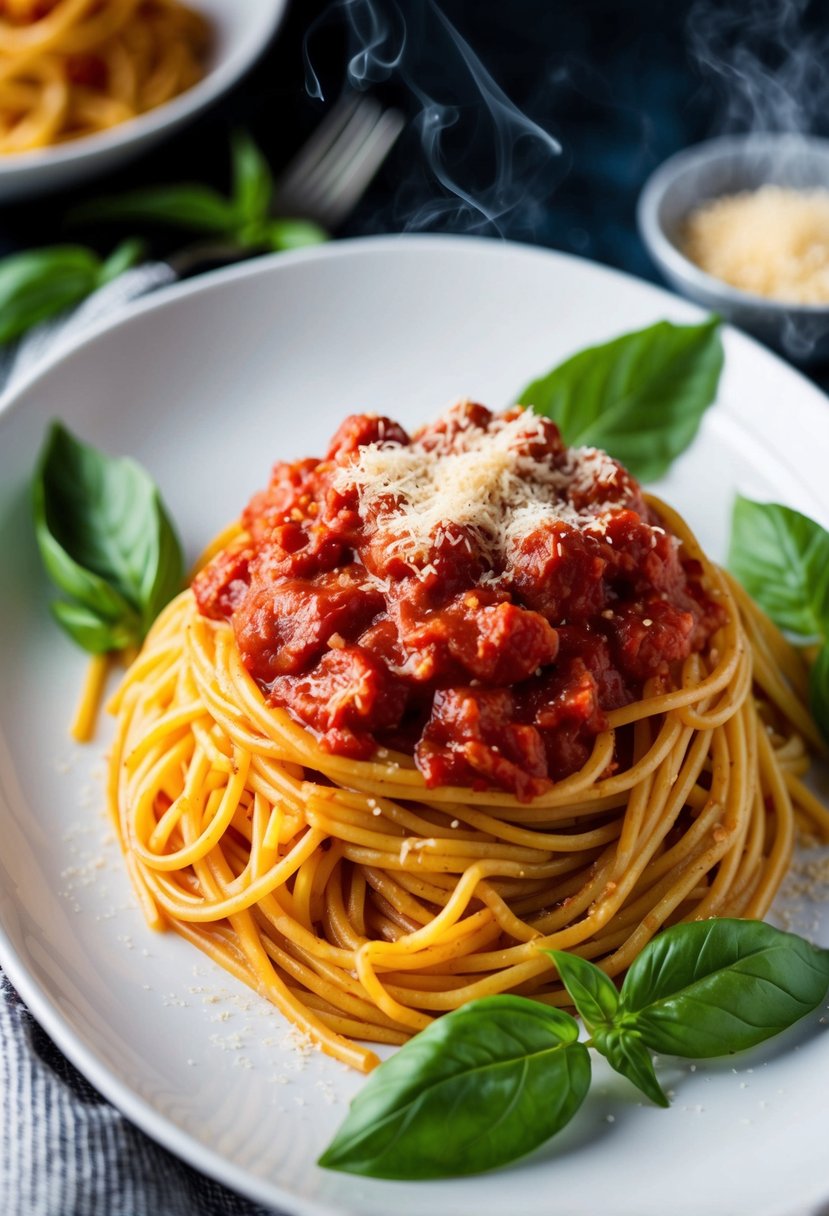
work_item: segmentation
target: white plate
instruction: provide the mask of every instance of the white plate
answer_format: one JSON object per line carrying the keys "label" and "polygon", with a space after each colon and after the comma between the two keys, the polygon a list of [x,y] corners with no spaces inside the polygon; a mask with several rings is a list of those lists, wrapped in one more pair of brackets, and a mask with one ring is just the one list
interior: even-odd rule
{"label": "white plate", "polygon": [[[572,350],[662,318],[693,320],[697,310],[660,290],[594,265],[553,253],[468,239],[429,237],[354,242],[253,263],[169,290],[56,360],[15,394],[0,417],[0,842],[0,958],[41,1022],[91,1080],[146,1131],[198,1167],[261,1201],[294,1213],[423,1216],[513,1215],[612,1216],[803,1216],[829,1197],[825,1120],[829,1041],[818,1012],[777,1042],[743,1057],[691,1067],[669,1064],[662,1075],[676,1096],[669,1112],[639,1105],[630,1085],[602,1070],[571,1128],[530,1159],[493,1175],[456,1182],[413,1185],[371,1182],[325,1173],[313,1165],[362,1080],[319,1054],[299,1055],[278,1016],[174,935],[155,937],[145,928],[105,825],[94,767],[102,749],[73,748],[65,732],[85,662],[53,624],[29,524],[28,480],[48,419],[59,416],[79,435],[114,453],[132,453],[157,477],[192,556],[266,479],[273,459],[320,452],[340,419],[351,410],[380,410],[415,424],[463,393],[497,406],[511,401],[524,383]],[[829,491],[825,472],[829,411],[820,393],[769,353],[736,332],[726,333],[727,365],[719,402],[706,416],[700,435],[660,489],[694,523],[710,552],[723,555],[732,492],[784,500],[829,524]]]}
{"label": "white plate", "polygon": [[192,0],[192,4],[207,17],[214,32],[214,45],[208,72],[195,86],[161,106],[104,132],[42,149],[0,156],[0,202],[68,188],[89,177],[110,172],[155,144],[194,117],[228,90],[250,67],[267,44],[284,15],[288,0]]}

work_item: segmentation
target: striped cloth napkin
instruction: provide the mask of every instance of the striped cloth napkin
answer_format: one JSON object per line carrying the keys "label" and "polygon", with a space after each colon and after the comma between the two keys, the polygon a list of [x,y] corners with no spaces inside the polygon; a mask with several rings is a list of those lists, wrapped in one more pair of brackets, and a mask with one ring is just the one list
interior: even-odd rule
{"label": "striped cloth napkin", "polygon": [[[271,1216],[268,1212],[191,1169],[137,1129],[83,1078],[39,1027],[8,980],[0,972],[0,1216]],[[149,263],[132,270],[94,294],[73,312],[39,327],[0,354],[0,390],[13,387],[45,357],[76,342],[90,326],[116,314],[134,300],[175,279],[174,271],[164,263]]]}

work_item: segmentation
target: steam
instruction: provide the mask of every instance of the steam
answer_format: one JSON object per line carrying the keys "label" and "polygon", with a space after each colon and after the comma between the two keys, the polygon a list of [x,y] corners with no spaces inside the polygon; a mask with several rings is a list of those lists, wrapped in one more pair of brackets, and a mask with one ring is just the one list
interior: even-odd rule
{"label": "steam", "polygon": [[[402,231],[445,230],[531,237],[541,222],[547,202],[561,174],[561,146],[551,134],[525,114],[505,94],[466,41],[433,0],[419,0],[407,6],[408,24],[396,0],[336,0],[322,20],[339,15],[345,20],[349,44],[347,78],[352,87],[360,90],[395,78],[405,86],[419,108],[407,137],[419,140],[422,157],[411,156],[412,168],[399,188],[393,208],[392,223]],[[323,99],[323,88],[312,63],[311,44],[319,23],[309,31],[305,46],[306,86],[311,96]]]}
{"label": "steam", "polygon": [[829,53],[829,34],[807,30],[805,19],[811,0],[729,0],[697,0],[688,16],[688,45],[702,72],[712,82],[721,99],[719,131],[723,133],[774,132],[804,134],[812,132],[825,115],[829,104],[829,73],[825,70]]}

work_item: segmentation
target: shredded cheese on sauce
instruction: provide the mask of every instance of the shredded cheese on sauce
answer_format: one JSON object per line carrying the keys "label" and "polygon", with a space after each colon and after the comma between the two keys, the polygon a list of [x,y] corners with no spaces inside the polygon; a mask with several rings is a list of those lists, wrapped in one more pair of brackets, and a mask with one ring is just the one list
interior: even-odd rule
{"label": "shredded cheese on sauce", "polygon": [[[390,549],[415,566],[427,557],[434,544],[445,542],[450,524],[449,543],[469,544],[454,528],[468,528],[487,560],[494,564],[534,530],[555,520],[600,535],[604,530],[603,514],[612,507],[597,502],[584,510],[576,510],[568,500],[568,493],[587,490],[598,480],[612,485],[620,469],[603,451],[590,447],[568,449],[564,464],[556,468],[548,455],[528,455],[528,444],[546,444],[545,419],[528,410],[511,419],[494,418],[488,429],[464,425],[444,443],[435,445],[435,435],[429,432],[427,448],[416,437],[408,447],[382,442],[360,446],[353,460],[337,471],[333,483],[339,491],[357,488],[361,518],[371,520],[375,517]],[[428,574],[429,565],[419,571]]]}

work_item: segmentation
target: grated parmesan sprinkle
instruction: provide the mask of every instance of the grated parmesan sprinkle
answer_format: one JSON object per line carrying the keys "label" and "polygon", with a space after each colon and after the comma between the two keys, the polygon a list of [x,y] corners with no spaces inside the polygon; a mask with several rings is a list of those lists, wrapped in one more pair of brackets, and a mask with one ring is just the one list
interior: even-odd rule
{"label": "grated parmesan sprinkle", "polygon": [[[415,438],[408,447],[382,442],[360,446],[353,461],[337,469],[333,484],[341,493],[356,488],[361,518],[375,521],[385,545],[423,578],[436,571],[429,559],[433,544],[470,545],[469,534],[492,566],[507,555],[521,540],[543,525],[555,520],[604,539],[607,513],[620,504],[598,503],[577,511],[568,496],[588,491],[598,482],[610,486],[618,480],[619,466],[603,452],[593,447],[568,448],[564,463],[557,468],[547,455],[533,456],[527,445],[547,443],[546,419],[527,410],[511,418],[495,417],[487,429],[463,425],[453,436],[450,446],[426,448]],[[499,577],[489,570],[487,582]]]}
{"label": "grated parmesan sprinkle", "polygon": [[685,226],[683,248],[686,255],[706,272],[739,289],[773,299],[808,304],[829,302],[829,189],[802,190],[766,185],[759,189],[721,197],[704,204],[692,213]]}

